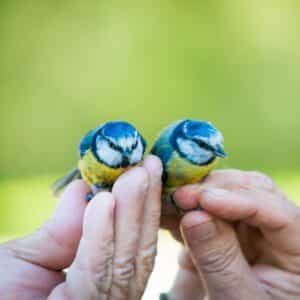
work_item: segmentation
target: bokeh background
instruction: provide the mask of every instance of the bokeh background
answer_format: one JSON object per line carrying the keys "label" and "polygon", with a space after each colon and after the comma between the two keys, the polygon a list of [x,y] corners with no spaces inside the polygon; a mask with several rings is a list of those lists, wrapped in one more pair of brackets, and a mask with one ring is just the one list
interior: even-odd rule
{"label": "bokeh background", "polygon": [[[50,214],[56,203],[49,190],[50,183],[77,162],[77,142],[87,130],[107,120],[116,119],[125,119],[135,124],[151,143],[159,130],[173,120],[186,117],[211,120],[223,133],[229,158],[223,166],[264,171],[273,176],[290,197],[296,201],[300,199],[300,29],[300,1],[268,0],[141,1],[106,1],[0,0],[0,128],[1,144],[0,167],[0,241],[27,233],[38,227]],[[179,248],[163,233],[160,244],[159,269],[153,276],[145,299],[153,299],[159,289],[168,289],[176,268],[175,254]]]}

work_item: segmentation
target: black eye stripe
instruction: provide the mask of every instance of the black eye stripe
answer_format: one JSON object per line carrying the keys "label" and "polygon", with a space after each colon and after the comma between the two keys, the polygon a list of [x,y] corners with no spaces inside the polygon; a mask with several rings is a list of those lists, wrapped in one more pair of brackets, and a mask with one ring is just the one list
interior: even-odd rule
{"label": "black eye stripe", "polygon": [[212,151],[214,150],[213,147],[212,147],[206,143],[200,140],[201,141],[197,140],[193,140],[194,142],[198,144],[198,146],[202,148],[207,150]]}
{"label": "black eye stripe", "polygon": [[[108,142],[109,147],[117,151],[121,152],[123,151],[122,147],[115,144],[110,140],[107,139],[107,144]],[[138,144],[139,141],[137,139],[136,142],[131,146],[131,150],[133,150],[137,148]]]}
{"label": "black eye stripe", "polygon": [[132,145],[132,150],[136,149],[138,145],[138,140],[136,140],[135,144]]}
{"label": "black eye stripe", "polygon": [[117,151],[121,151],[122,150],[121,147],[118,146],[113,143],[114,142],[108,141],[108,143],[109,147]]}

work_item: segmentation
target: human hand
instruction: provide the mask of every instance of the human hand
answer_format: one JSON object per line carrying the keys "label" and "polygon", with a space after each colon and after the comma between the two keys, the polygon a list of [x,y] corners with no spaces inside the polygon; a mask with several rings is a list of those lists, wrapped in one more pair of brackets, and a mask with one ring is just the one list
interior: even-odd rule
{"label": "human hand", "polygon": [[214,171],[202,184],[185,186],[177,190],[174,196],[177,205],[186,209],[192,209],[201,206],[205,211],[195,211],[187,213],[181,220],[181,230],[187,249],[183,253],[180,260],[180,271],[169,296],[170,300],[191,299],[203,300],[208,290],[209,299],[217,300],[238,299],[280,300],[287,299],[300,299],[300,241],[299,237],[300,219],[300,209],[286,198],[269,177],[256,172],[246,172],[235,170]]}
{"label": "human hand", "polygon": [[[149,276],[152,270],[156,251],[157,234],[159,226],[161,206],[161,163],[156,157],[150,156],[145,159],[142,167],[136,167],[123,174],[116,182],[111,193],[104,192],[97,194],[88,205],[85,200],[85,196],[89,190],[87,185],[81,180],[75,181],[66,189],[54,214],[38,231],[27,237],[8,242],[0,246],[0,299],[7,300],[60,299],[84,300],[95,299],[141,299]],[[67,274],[62,271],[69,267]]]}

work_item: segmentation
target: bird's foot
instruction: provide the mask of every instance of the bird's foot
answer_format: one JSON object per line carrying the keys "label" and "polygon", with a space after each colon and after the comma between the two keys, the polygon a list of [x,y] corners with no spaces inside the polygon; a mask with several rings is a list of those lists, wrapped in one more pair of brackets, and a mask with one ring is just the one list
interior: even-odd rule
{"label": "bird's foot", "polygon": [[104,191],[111,191],[111,185],[99,185],[95,184],[90,186],[91,190],[92,191],[85,195],[87,196],[85,197],[87,202],[88,202],[97,194]]}
{"label": "bird's foot", "polygon": [[92,199],[94,196],[95,195],[91,192],[90,192],[86,194],[85,199],[88,203],[90,200],[92,200]]}
{"label": "bird's foot", "polygon": [[176,213],[181,216],[184,214],[185,210],[184,210],[177,205],[173,197],[173,194],[168,194],[164,196],[164,201],[167,201],[165,202],[171,205],[175,208]]}

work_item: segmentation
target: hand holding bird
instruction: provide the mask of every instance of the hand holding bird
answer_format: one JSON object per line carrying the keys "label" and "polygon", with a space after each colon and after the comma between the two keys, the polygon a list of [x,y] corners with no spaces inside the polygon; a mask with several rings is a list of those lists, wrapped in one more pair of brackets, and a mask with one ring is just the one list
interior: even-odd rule
{"label": "hand holding bird", "polygon": [[178,187],[187,184],[195,183],[201,181],[216,165],[220,157],[222,158],[226,157],[223,144],[223,136],[210,122],[185,119],[173,123],[162,132],[154,144],[151,153],[158,156],[162,160],[163,166],[163,182],[164,186],[163,197],[166,201],[170,202],[176,206],[172,199],[172,195]]}
{"label": "hand holding bird", "polygon": [[142,160],[146,147],[146,143],[144,139],[136,129],[129,123],[122,121],[115,121],[113,122],[108,122],[88,132],[82,139],[79,145],[79,159],[78,166],[61,179],[55,182],[52,188],[54,193],[57,194],[67,185],[76,178],[83,178],[85,182],[89,184],[91,191],[87,196],[88,201],[97,193],[104,190],[110,190],[113,184],[120,175],[130,168],[138,164]]}
{"label": "hand holding bird", "polygon": [[[113,184],[120,175],[133,166],[139,163],[143,158],[146,148],[146,144],[145,140],[135,127],[128,123],[123,121],[116,121],[112,122],[108,122],[88,132],[82,139],[79,145],[79,160],[78,167],[73,170],[61,179],[54,183],[53,190],[55,195],[74,179],[79,178],[83,178],[89,185],[91,189],[91,193],[86,196],[88,201],[98,192],[104,190],[110,190]],[[186,119],[174,122],[162,132],[152,148],[151,153],[159,157],[163,164],[163,174],[162,178],[164,185],[163,198],[172,202],[172,193],[179,187],[185,184],[198,182],[204,178],[215,166],[219,157],[226,157],[223,147],[223,136],[210,122],[193,120]]]}

